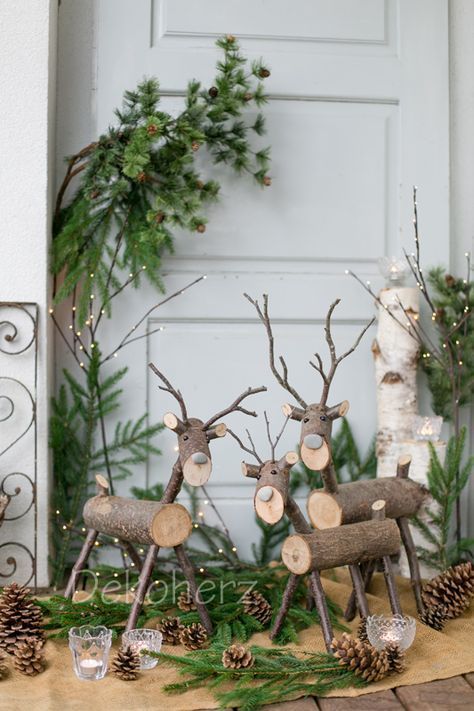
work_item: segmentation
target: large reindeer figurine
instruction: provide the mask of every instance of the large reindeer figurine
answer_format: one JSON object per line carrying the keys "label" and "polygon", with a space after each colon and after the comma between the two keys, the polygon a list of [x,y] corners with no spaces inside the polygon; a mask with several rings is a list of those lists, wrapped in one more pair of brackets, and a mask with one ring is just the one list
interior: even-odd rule
{"label": "large reindeer figurine", "polygon": [[189,417],[183,396],[151,362],[149,366],[162,383],[160,389],[172,395],[179,405],[181,417],[169,412],[164,415],[164,424],[178,435],[178,455],[160,503],[108,495],[108,486],[104,477],[98,476],[99,494],[85,503],[83,515],[88,531],[83,547],[73,568],[65,593],[66,597],[72,597],[82,570],[85,565],[99,533],[117,537],[122,540],[149,546],[141,571],[126,629],[134,628],[143,605],[160,547],[173,547],[179,564],[188,583],[190,595],[195,604],[202,623],[208,632],[212,634],[212,623],[198,590],[192,565],[188,557],[183,544],[193,530],[191,516],[185,507],[175,502],[184,480],[192,486],[199,486],[206,483],[212,471],[212,461],[209,444],[212,440],[225,436],[227,431],[226,425],[218,420],[233,412],[239,412],[255,417],[256,413],[245,408],[241,404],[247,397],[266,390],[264,386],[256,388],[249,388],[235,399],[230,405],[207,420]]}
{"label": "large reindeer figurine", "polygon": [[320,576],[321,570],[348,565],[352,579],[354,592],[361,616],[367,618],[369,609],[360,568],[360,563],[382,558],[386,585],[393,614],[402,613],[394,578],[390,556],[400,551],[400,534],[394,521],[385,519],[385,501],[374,502],[372,509],[372,520],[341,528],[313,531],[289,491],[290,469],[300,459],[295,452],[289,452],[279,460],[275,455],[275,450],[288,418],[274,444],[271,438],[268,420],[265,413],[268,437],[271,447],[271,460],[261,461],[248,431],[251,448],[245,446],[235,433],[228,431],[239,443],[242,449],[256,457],[258,465],[242,462],[242,471],[245,476],[256,480],[254,505],[257,516],[267,524],[275,524],[286,514],[295,529],[295,534],[285,540],[282,550],[282,559],[290,573],[275,622],[270,634],[271,640],[276,637],[283,624],[301,575],[309,575],[309,589],[319,614],[323,636],[328,651],[330,651],[333,632]]}
{"label": "large reindeer figurine", "polygon": [[[334,310],[339,303],[339,299],[332,303],[326,317],[324,331],[330,354],[330,367],[326,371],[320,354],[315,352],[315,360],[309,363],[321,375],[323,386],[320,402],[308,404],[288,382],[288,370],[285,360],[280,355],[281,372],[277,369],[274,350],[274,339],[268,309],[268,295],[263,295],[263,310],[258,302],[246,294],[246,298],[252,303],[265,327],[268,339],[270,367],[277,381],[297,402],[299,406],[285,404],[282,409],[288,417],[301,422],[300,443],[300,456],[309,469],[321,472],[323,488],[312,491],[308,499],[308,512],[312,525],[319,530],[369,520],[372,515],[372,505],[380,499],[386,502],[385,513],[388,518],[396,519],[409,562],[412,585],[418,611],[423,612],[419,566],[415,548],[408,525],[407,519],[418,511],[427,493],[422,486],[408,478],[410,457],[401,457],[396,476],[341,484],[338,483],[331,452],[331,434],[333,421],[347,413],[350,404],[346,400],[334,406],[328,406],[329,390],[339,364],[356,349],[365,333],[375,319],[365,326],[351,348],[338,357],[331,331],[331,319]],[[373,561],[364,568],[364,584],[368,585],[374,566]],[[349,620],[355,613],[353,594],[346,616]]]}

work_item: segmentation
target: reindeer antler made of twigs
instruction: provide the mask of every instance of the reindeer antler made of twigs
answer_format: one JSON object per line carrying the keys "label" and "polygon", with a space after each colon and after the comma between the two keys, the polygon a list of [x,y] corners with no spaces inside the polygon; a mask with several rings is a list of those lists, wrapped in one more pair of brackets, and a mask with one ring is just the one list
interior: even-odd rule
{"label": "reindeer antler made of twigs", "polygon": [[186,422],[188,419],[187,411],[183,396],[180,391],[174,388],[170,382],[162,372],[158,370],[154,364],[150,362],[149,365],[150,368],[154,373],[164,384],[164,386],[159,386],[159,389],[169,393],[176,399],[179,404],[183,421]]}
{"label": "reindeer antler made of twigs", "polygon": [[212,416],[204,425],[204,429],[208,429],[213,424],[220,419],[233,412],[240,412],[253,417],[257,417],[257,413],[255,411],[251,411],[241,406],[240,403],[246,398],[252,395],[260,392],[264,392],[267,390],[266,386],[262,386],[255,388],[250,387],[241,394],[226,408]]}
{"label": "reindeer antler made of twigs", "polygon": [[319,405],[325,405],[329,394],[330,386],[336,371],[340,363],[356,349],[365,333],[368,329],[375,321],[375,317],[370,320],[365,326],[359,335],[351,348],[341,355],[337,357],[335,344],[331,332],[331,320],[334,309],[340,303],[340,299],[336,299],[330,306],[325,321],[325,337],[330,351],[331,365],[328,371],[325,371],[321,357],[318,352],[314,354],[317,362],[309,361],[311,366],[319,372],[323,380],[323,389]]}
{"label": "reindeer antler made of twigs", "polygon": [[235,432],[228,428],[227,433],[231,435],[237,442],[243,451],[247,452],[251,455],[257,460],[259,464],[263,464],[263,460],[259,455],[257,451],[253,440],[249,430],[246,428],[246,433],[250,443],[250,447],[246,446]]}
{"label": "reindeer antler made of twigs", "polygon": [[297,402],[306,410],[307,404],[299,394],[289,383],[288,378],[288,368],[283,356],[278,356],[282,369],[282,373],[280,373],[275,363],[274,340],[268,309],[268,294],[263,294],[263,311],[258,301],[253,299],[246,293],[244,293],[245,298],[254,306],[260,319],[265,327],[268,339],[269,351],[269,357],[271,370],[277,381],[286,391],[290,393]]}

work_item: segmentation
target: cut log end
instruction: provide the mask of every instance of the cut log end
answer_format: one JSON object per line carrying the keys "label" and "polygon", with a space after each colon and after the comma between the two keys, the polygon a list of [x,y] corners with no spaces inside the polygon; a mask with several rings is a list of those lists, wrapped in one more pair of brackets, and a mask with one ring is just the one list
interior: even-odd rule
{"label": "cut log end", "polygon": [[210,459],[208,457],[206,463],[197,463],[193,461],[193,457],[191,456],[185,461],[183,468],[183,474],[184,478],[188,484],[195,487],[204,485],[209,479],[212,469],[212,464]]}
{"label": "cut log end", "polygon": [[170,548],[182,544],[190,536],[192,529],[192,520],[190,515],[185,507],[177,503],[165,504],[154,516],[151,526],[151,535],[157,546]]}
{"label": "cut log end", "polygon": [[293,411],[293,407],[288,403],[286,403],[282,405],[282,410],[283,414],[287,417],[291,417],[292,411]]}
{"label": "cut log end", "polygon": [[273,487],[268,486],[264,486],[256,492],[254,501],[256,514],[263,522],[270,524],[274,524],[281,520],[283,516],[285,508],[285,503],[282,495],[278,490]]}
{"label": "cut log end", "polygon": [[99,494],[103,495],[107,495],[109,492],[109,483],[106,478],[102,475],[100,474],[96,474],[95,479],[97,484],[98,492]]}
{"label": "cut log end", "polygon": [[217,437],[223,437],[226,435],[227,431],[227,427],[225,423],[220,423],[216,425],[215,424],[214,431]]}
{"label": "cut log end", "polygon": [[313,526],[319,529],[332,528],[342,525],[343,512],[341,507],[333,495],[327,493],[321,490],[316,490],[311,492],[308,498],[307,505],[308,515]]}
{"label": "cut log end", "polygon": [[377,520],[382,520],[385,518],[386,500],[380,499],[374,502],[371,507],[371,511],[372,519]]}
{"label": "cut log end", "polygon": [[174,431],[178,429],[179,423],[178,418],[173,413],[169,412],[167,412],[163,417],[163,422],[167,428],[168,428]]}
{"label": "cut log end", "polygon": [[286,453],[285,458],[287,464],[292,466],[298,462],[299,460],[299,456],[295,451],[291,451]]}
{"label": "cut log end", "polygon": [[303,443],[301,444],[300,451],[301,459],[308,468],[314,471],[320,471],[326,467],[330,463],[331,457],[330,449],[325,441],[319,449],[310,449]]}
{"label": "cut log end", "polygon": [[282,558],[283,562],[290,571],[298,576],[306,573],[310,570],[312,557],[310,548],[305,540],[301,536],[295,535],[287,538],[284,542],[282,549]]}

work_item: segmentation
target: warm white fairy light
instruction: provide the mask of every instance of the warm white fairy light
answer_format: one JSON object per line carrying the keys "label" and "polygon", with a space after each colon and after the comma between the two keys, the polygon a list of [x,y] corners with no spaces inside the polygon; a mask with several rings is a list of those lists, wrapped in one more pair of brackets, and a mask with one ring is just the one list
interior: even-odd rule
{"label": "warm white fairy light", "polygon": [[222,554],[223,553],[223,549],[221,548],[218,549],[219,554]]}
{"label": "warm white fairy light", "polygon": [[114,538],[114,543],[119,543],[119,539],[118,538]]}
{"label": "warm white fairy light", "polygon": [[84,368],[84,362],[80,362],[80,367],[83,368]]}
{"label": "warm white fairy light", "polygon": [[90,294],[90,298],[91,300],[95,298],[95,295],[94,294]]}
{"label": "warm white fairy light", "polygon": [[53,314],[54,311],[53,308],[50,308],[49,310],[49,314]]}
{"label": "warm white fairy light", "polygon": [[204,517],[204,514],[201,510],[198,514],[199,517]]}
{"label": "warm white fairy light", "polygon": [[76,310],[76,306],[73,306],[72,309],[73,312],[77,311]]}
{"label": "warm white fairy light", "polygon": [[204,571],[205,573],[204,568],[200,568],[199,571],[200,573],[204,573]]}
{"label": "warm white fairy light", "polygon": [[118,357],[118,353],[114,353],[114,357],[117,358]]}
{"label": "warm white fairy light", "polygon": [[194,528],[199,528],[199,526],[196,522],[194,525]]}
{"label": "warm white fairy light", "polygon": [[233,553],[234,552],[238,551],[237,550],[237,549],[234,545],[232,548]]}
{"label": "warm white fairy light", "polygon": [[72,330],[73,328],[74,327],[70,324],[68,328],[70,329],[68,330]]}
{"label": "warm white fairy light", "polygon": [[118,577],[118,573],[113,573],[113,577]]}
{"label": "warm white fairy light", "polygon": [[76,334],[79,338],[81,335],[81,331],[77,331]]}

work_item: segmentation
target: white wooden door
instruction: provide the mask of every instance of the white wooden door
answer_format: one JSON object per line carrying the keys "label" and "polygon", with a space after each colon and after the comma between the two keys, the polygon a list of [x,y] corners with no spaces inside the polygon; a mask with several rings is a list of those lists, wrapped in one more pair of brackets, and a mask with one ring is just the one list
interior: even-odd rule
{"label": "white wooden door", "polygon": [[[334,335],[341,350],[349,345],[374,310],[366,295],[344,272],[347,267],[378,284],[377,259],[412,245],[411,188],[417,183],[426,263],[431,264],[448,259],[448,73],[447,0],[146,0],[101,0],[97,3],[95,107],[98,133],[108,125],[125,89],[134,87],[145,74],[159,77],[166,110],[178,110],[187,81],[194,76],[210,86],[218,53],[213,44],[220,34],[235,33],[249,58],[264,57],[273,72],[266,85],[269,93],[267,141],[272,145],[272,187],[262,191],[241,179],[224,177],[221,203],[212,209],[206,235],[177,234],[175,256],[166,260],[166,286],[169,292],[206,272],[208,280],[165,308],[149,325],[164,324],[167,329],[120,356],[130,367],[126,413],[140,415],[146,407],[153,422],[176,404],[160,391],[146,364],[152,359],[184,393],[192,416],[206,417],[223,407],[248,385],[268,384],[269,392],[253,402],[260,414],[267,408],[274,430],[282,425],[280,406],[288,398],[270,376],[264,333],[242,292],[258,296],[267,291],[275,324],[278,352],[287,356],[291,380],[309,402],[318,398],[321,382],[307,363],[316,349],[326,354],[321,325],[331,300],[343,298],[335,316]],[[213,443],[214,470],[208,487],[245,556],[257,531],[253,522],[252,485],[240,475],[241,454],[236,444],[228,439]],[[364,448],[375,432],[375,392],[369,333],[356,353],[341,366],[330,400],[350,399],[349,421]],[[175,456],[175,436],[165,432],[161,438],[162,454],[136,475],[136,484],[165,480]],[[150,288],[131,295],[119,306],[123,323],[133,323],[137,312],[157,298]],[[267,455],[263,418],[254,421],[235,414],[228,422],[240,434],[249,426],[260,450]],[[298,438],[298,425],[289,424],[281,447],[294,448]],[[129,480],[121,486],[128,492]]]}

